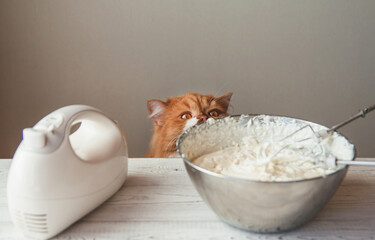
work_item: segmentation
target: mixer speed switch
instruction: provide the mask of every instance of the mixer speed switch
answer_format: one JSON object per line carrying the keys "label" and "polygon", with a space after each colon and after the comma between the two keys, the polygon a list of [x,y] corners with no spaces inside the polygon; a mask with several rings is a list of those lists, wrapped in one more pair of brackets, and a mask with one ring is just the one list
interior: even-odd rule
{"label": "mixer speed switch", "polygon": [[31,128],[27,128],[23,130],[23,141],[26,146],[26,147],[35,148],[43,148],[46,144],[46,137],[44,132]]}

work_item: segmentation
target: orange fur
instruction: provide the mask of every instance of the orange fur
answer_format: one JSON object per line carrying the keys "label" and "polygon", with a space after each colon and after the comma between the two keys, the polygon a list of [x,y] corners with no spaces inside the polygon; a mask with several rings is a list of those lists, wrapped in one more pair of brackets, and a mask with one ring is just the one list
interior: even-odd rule
{"label": "orange fur", "polygon": [[[189,123],[196,123],[193,121],[201,122],[211,117],[217,117],[228,116],[227,112],[232,93],[230,92],[216,98],[212,95],[203,95],[196,93],[188,93],[182,96],[168,98],[166,102],[159,100],[149,100],[147,104],[150,115],[154,122],[154,133],[150,144],[150,148],[146,157],[168,157],[171,155],[176,153],[176,142],[178,137],[187,126],[187,121],[190,119],[185,119],[181,116],[185,113],[188,117],[197,118]],[[214,111],[218,112],[218,116],[214,116]]]}

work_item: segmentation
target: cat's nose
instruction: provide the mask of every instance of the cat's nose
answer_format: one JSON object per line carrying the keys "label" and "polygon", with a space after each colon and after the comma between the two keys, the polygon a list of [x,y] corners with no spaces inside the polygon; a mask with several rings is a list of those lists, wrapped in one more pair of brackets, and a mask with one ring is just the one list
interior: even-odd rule
{"label": "cat's nose", "polygon": [[207,120],[207,116],[203,115],[204,116],[201,116],[200,120],[202,121],[206,121]]}

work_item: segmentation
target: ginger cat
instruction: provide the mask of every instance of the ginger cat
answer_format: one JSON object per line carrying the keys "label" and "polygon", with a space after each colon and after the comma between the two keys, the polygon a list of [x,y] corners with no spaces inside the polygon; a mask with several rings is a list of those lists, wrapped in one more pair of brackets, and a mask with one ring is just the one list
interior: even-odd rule
{"label": "ginger cat", "polygon": [[150,115],[154,122],[154,134],[150,143],[150,148],[146,157],[172,157],[177,156],[176,142],[179,135],[184,131],[200,122],[205,121],[209,118],[214,118],[228,116],[227,112],[230,100],[232,96],[233,92],[228,92],[219,97],[216,98],[212,95],[202,95],[198,93],[190,93],[177,97],[169,97],[166,102],[159,100],[149,100],[147,104]]}

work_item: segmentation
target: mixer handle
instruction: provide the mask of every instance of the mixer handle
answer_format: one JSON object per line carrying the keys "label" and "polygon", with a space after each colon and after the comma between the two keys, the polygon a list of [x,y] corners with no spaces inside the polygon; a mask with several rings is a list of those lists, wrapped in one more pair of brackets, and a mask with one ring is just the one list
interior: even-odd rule
{"label": "mixer handle", "polygon": [[[79,113],[72,117],[72,118],[68,123],[66,130],[66,138],[75,154],[82,160],[88,162],[99,162],[104,161],[113,157],[117,154],[122,144],[126,142],[123,130],[117,122],[111,119],[102,113],[97,111],[88,110]],[[77,130],[71,133],[71,127],[78,123],[80,124]]]}
{"label": "mixer handle", "polygon": [[[38,122],[33,128],[24,129],[23,134],[23,146],[25,150],[43,153],[50,153],[56,150],[63,145],[65,146],[69,145],[73,152],[82,160],[88,162],[98,162],[109,158],[116,154],[122,142],[126,144],[125,136],[118,123],[105,115],[99,110],[93,107],[82,105],[71,105],[59,109],[49,114]],[[71,132],[73,125],[78,127],[75,131]]]}

